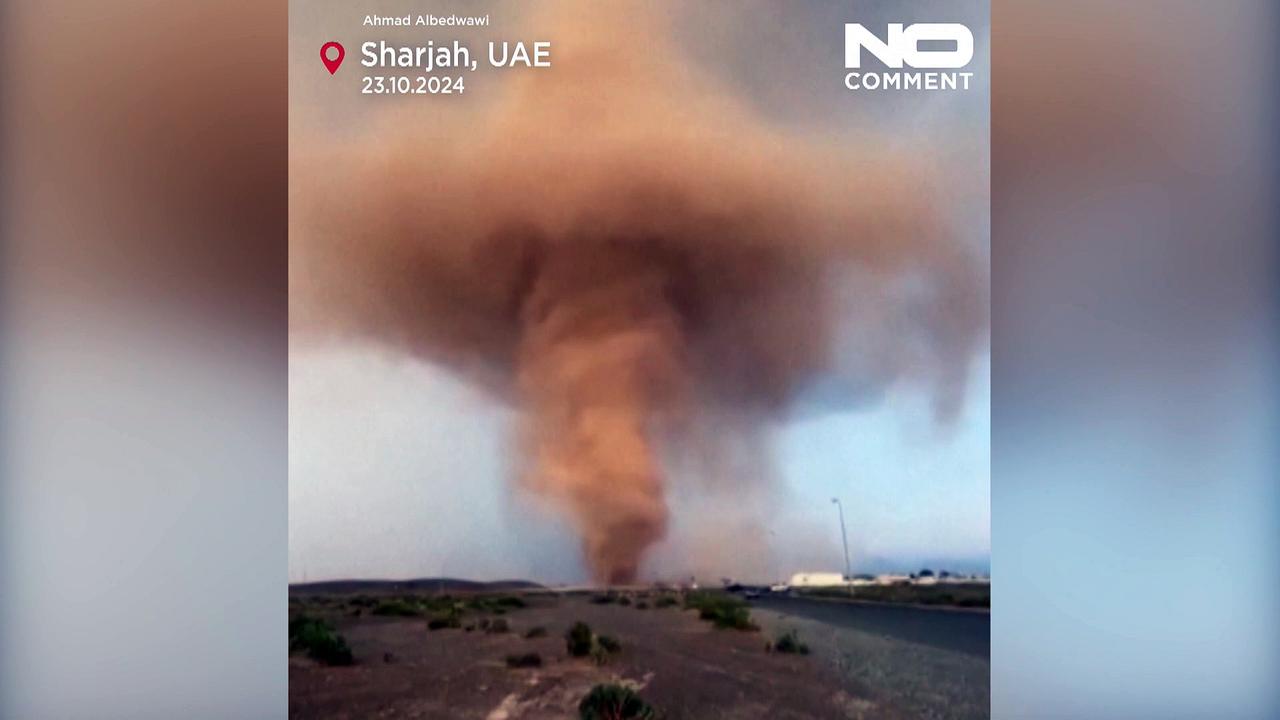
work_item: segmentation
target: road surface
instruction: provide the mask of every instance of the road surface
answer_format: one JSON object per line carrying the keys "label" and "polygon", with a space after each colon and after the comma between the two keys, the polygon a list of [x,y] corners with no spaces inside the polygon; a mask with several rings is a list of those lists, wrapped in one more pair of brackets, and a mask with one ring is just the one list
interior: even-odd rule
{"label": "road surface", "polygon": [[926,608],[917,606],[829,601],[779,595],[765,595],[749,601],[754,606],[830,624],[968,654],[989,661],[990,653],[990,616],[989,612]]}

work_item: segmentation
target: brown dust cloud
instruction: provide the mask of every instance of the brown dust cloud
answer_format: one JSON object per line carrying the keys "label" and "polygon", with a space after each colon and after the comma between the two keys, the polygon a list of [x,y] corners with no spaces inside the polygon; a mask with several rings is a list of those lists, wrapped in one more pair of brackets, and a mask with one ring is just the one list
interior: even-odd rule
{"label": "brown dust cloud", "polygon": [[492,71],[483,97],[409,98],[377,106],[378,119],[359,134],[296,133],[291,152],[290,284],[294,342],[322,336],[377,343],[450,370],[517,410],[517,482],[556,509],[580,539],[587,570],[601,583],[636,581],[648,550],[665,537],[671,522],[671,464],[684,457],[719,458],[772,422],[785,420],[802,394],[823,378],[842,378],[860,391],[827,405],[855,404],[895,383],[917,383],[932,393],[937,418],[953,418],[962,404],[966,376],[987,330],[986,270],[935,208],[930,175],[909,157],[888,155],[871,136],[865,143],[830,142],[769,125],[724,87],[681,58],[662,14],[646,3],[616,9],[624,23],[550,4],[528,22],[553,36],[552,69]]}

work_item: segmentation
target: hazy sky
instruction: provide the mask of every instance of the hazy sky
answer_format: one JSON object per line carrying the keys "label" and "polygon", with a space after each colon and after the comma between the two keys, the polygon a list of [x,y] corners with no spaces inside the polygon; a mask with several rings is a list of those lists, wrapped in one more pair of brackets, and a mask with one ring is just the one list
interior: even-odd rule
{"label": "hazy sky", "polygon": [[[577,539],[556,513],[542,510],[510,483],[513,412],[440,369],[376,346],[337,342],[296,346],[290,354],[290,581],[346,577],[462,576],[479,578],[526,577],[548,581],[585,580]],[[986,3],[912,3],[910,14],[893,9],[895,2],[830,6],[739,3],[732,14],[707,6],[681,9],[676,35],[692,61],[736,91],[764,121],[836,143],[861,141],[869,131],[905,152],[922,153],[945,182],[946,194],[936,199],[958,234],[984,261],[989,258],[988,27]],[[821,414],[805,413],[769,428],[775,486],[750,498],[673,498],[672,542],[654,549],[655,559],[671,558],[701,534],[716,533],[759,556],[738,572],[778,578],[802,570],[838,570],[842,563],[839,528],[831,496],[843,498],[855,572],[945,564],[960,570],[986,570],[990,556],[989,353],[984,349],[973,367],[964,410],[953,426],[935,424],[929,398],[921,390],[902,386],[859,408]],[[917,20],[965,22],[975,34],[975,89],[962,93],[850,93],[843,88],[843,22],[911,22]],[[354,9],[319,3],[308,13],[292,14],[291,123],[345,136],[358,135],[369,106],[330,108],[321,85],[315,38],[346,40],[351,63],[355,39],[388,37],[389,33],[360,31]],[[737,528],[717,525],[717,502],[757,503],[764,522]],[[449,5],[425,8],[408,3],[404,11],[448,12]],[[808,397],[821,407],[823,388]],[[493,6],[495,25],[505,6]]]}

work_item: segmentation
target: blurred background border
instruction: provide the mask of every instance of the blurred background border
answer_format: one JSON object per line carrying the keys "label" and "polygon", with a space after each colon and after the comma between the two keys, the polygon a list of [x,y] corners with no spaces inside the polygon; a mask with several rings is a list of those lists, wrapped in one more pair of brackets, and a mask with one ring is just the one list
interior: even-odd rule
{"label": "blurred background border", "polygon": [[1276,4],[1243,1],[1215,4],[1173,1],[1114,3],[997,2],[993,6],[993,238],[992,498],[993,534],[992,709],[997,718],[1268,718],[1280,716],[1276,679],[1280,672],[1280,484],[1276,483],[1278,302],[1277,161]]}

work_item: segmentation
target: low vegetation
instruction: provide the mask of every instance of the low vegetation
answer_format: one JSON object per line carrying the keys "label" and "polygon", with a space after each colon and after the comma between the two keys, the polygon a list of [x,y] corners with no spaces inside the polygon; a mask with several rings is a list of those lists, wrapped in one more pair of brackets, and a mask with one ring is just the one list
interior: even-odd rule
{"label": "low vegetation", "polygon": [[381,601],[372,611],[373,615],[381,616],[404,617],[417,617],[422,615],[422,609],[418,606],[401,600],[400,599]]}
{"label": "low vegetation", "polygon": [[596,638],[597,644],[608,653],[615,654],[621,651],[621,643],[616,639],[607,635],[598,635]]}
{"label": "low vegetation", "polygon": [[589,625],[578,620],[566,633],[566,647],[569,654],[574,657],[583,657],[588,655],[591,650],[593,635]]}
{"label": "low vegetation", "polygon": [[548,635],[546,628],[541,626],[537,626],[530,629],[525,633],[524,637],[527,639],[531,639],[544,637]]}
{"label": "low vegetation", "polygon": [[495,599],[493,603],[500,607],[511,609],[519,609],[527,607],[527,603],[521,598],[517,596],[503,596]]}
{"label": "low vegetation", "polygon": [[589,625],[580,621],[574,624],[566,634],[566,649],[571,657],[589,657],[597,664],[605,664],[608,660],[609,656],[621,652],[623,646],[617,639],[607,635],[598,635],[592,631]]}
{"label": "low vegetation", "polygon": [[427,629],[433,631],[443,629],[456,629],[462,627],[461,619],[457,613],[449,613],[444,615],[431,618],[428,622]]}
{"label": "low vegetation", "polygon": [[808,655],[810,651],[808,645],[800,641],[796,631],[793,629],[780,634],[773,643],[770,649],[775,652],[786,654],[791,654]]}
{"label": "low vegetation", "polygon": [[431,630],[462,627],[461,620],[464,615],[470,613],[478,615],[503,615],[510,611],[527,607],[526,601],[519,596],[511,595],[492,596],[486,595],[458,598],[448,595],[408,595],[377,600],[368,596],[361,595],[349,600],[348,604],[359,610],[370,608],[370,613],[377,616],[414,618],[429,617],[428,626]]}
{"label": "low vegetation", "polygon": [[579,716],[581,720],[654,720],[657,716],[656,711],[630,688],[614,684],[603,684],[594,686],[578,705]]}
{"label": "low vegetation", "polygon": [[749,609],[745,602],[737,598],[721,592],[702,591],[688,594],[685,599],[685,608],[698,610],[700,619],[711,622],[716,628],[752,631],[760,629],[751,620]]}
{"label": "low vegetation", "polygon": [[515,668],[521,668],[540,667],[542,664],[541,656],[537,653],[529,653],[506,655],[506,663],[508,667]]}
{"label": "low vegetation", "polygon": [[354,661],[353,655],[344,638],[328,623],[320,619],[304,615],[299,615],[289,622],[289,635],[290,651],[305,651],[308,657],[327,665],[338,666],[351,665]]}
{"label": "low vegetation", "polygon": [[486,633],[497,634],[506,633],[510,631],[509,623],[504,618],[495,618],[488,623],[485,629]]}

